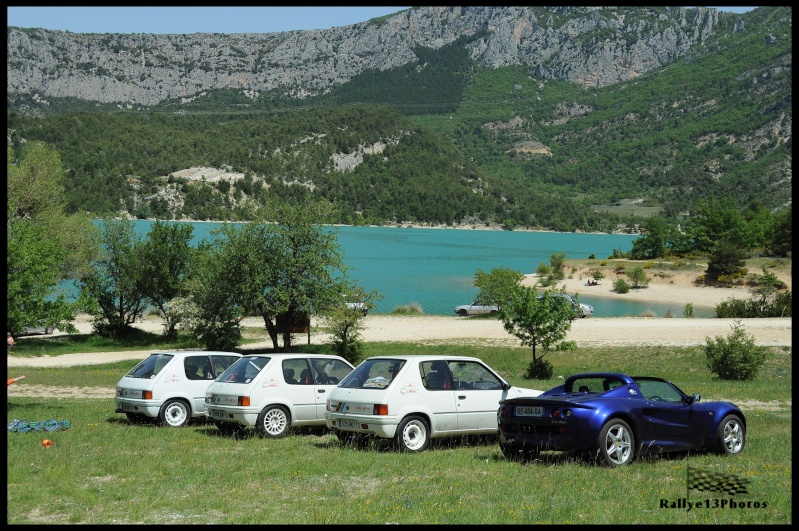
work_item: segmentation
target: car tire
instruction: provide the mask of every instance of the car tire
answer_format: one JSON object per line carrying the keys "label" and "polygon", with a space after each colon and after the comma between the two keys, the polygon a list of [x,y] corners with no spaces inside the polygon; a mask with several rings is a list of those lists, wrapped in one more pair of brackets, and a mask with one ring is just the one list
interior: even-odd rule
{"label": "car tire", "polygon": [[527,461],[533,459],[539,455],[540,451],[537,447],[533,448],[525,447],[512,443],[505,443],[500,440],[499,444],[501,452],[505,458],[511,461]]}
{"label": "car tire", "polygon": [[459,316],[467,316],[468,314],[467,310],[462,309],[457,312]]}
{"label": "car tire", "polygon": [[731,414],[724,417],[722,421],[718,426],[716,438],[717,444],[717,453],[724,455],[736,455],[742,453],[745,447],[745,428],[743,423],[739,416],[734,414]]}
{"label": "car tire", "polygon": [[176,428],[183,427],[188,423],[191,416],[191,411],[188,403],[181,399],[169,399],[161,406],[159,413],[159,421],[164,426]]}
{"label": "car tire", "polygon": [[399,425],[395,436],[395,440],[401,452],[410,452],[414,453],[424,451],[429,446],[430,438],[430,429],[426,420],[420,416],[412,415],[403,419]]}
{"label": "car tire", "polygon": [[597,439],[598,455],[602,462],[607,466],[614,467],[622,466],[631,464],[635,456],[635,437],[633,431],[625,421],[615,418],[604,424]]}
{"label": "car tire", "polygon": [[276,405],[272,405],[266,407],[258,416],[256,424],[256,429],[261,437],[280,438],[286,435],[290,426],[290,417],[289,412],[282,406]]}

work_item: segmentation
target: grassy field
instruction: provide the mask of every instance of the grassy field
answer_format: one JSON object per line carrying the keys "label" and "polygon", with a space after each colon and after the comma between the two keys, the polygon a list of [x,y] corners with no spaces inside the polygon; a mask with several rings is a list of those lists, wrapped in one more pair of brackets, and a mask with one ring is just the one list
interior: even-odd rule
{"label": "grassy field", "polygon": [[[523,463],[505,461],[494,437],[441,439],[421,454],[400,453],[381,443],[362,448],[343,446],[323,429],[301,429],[282,439],[261,439],[252,432],[241,438],[224,437],[213,424],[194,422],[181,429],[129,424],[123,415],[115,414],[112,399],[48,398],[7,398],[7,419],[71,421],[67,431],[7,433],[7,524],[21,524],[603,524],[788,524],[792,522],[792,349],[772,348],[756,381],[723,383],[708,372],[702,347],[585,348],[548,354],[556,375],[549,381],[526,381],[522,377],[530,356],[528,349],[382,343],[366,345],[366,356],[399,353],[446,353],[476,356],[487,362],[513,384],[543,389],[557,385],[564,376],[580,371],[607,370],[667,377],[688,393],[701,392],[704,401],[722,399],[737,402],[747,416],[748,435],[745,453],[732,458],[701,452],[643,459],[626,468],[607,469],[554,452],[545,452],[538,461]],[[26,380],[14,385],[112,386],[135,362],[65,368],[25,368]],[[749,481],[747,495],[687,490],[687,467],[732,475]],[[47,449],[41,443],[47,437],[55,444]]]}

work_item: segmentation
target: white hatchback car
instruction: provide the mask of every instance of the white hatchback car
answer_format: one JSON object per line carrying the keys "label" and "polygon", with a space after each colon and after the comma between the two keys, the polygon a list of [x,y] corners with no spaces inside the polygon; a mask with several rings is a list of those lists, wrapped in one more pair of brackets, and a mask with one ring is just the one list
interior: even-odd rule
{"label": "white hatchback car", "polygon": [[354,367],[342,357],[330,355],[299,353],[251,354],[245,356],[229,367],[206,391],[207,415],[222,432],[230,434],[241,431],[248,426],[254,426],[259,435],[275,438],[284,436],[292,426],[325,425],[324,416],[328,394]]}
{"label": "white hatchback car", "polygon": [[481,314],[491,314],[499,311],[499,306],[492,304],[488,304],[478,301],[474,301],[472,304],[455,306],[454,311],[457,315],[462,316]]}
{"label": "white hatchback car", "polygon": [[116,384],[115,413],[123,413],[132,421],[156,419],[163,425],[173,427],[181,427],[187,424],[192,417],[205,417],[205,396],[207,387],[232,364],[241,357],[239,353],[211,351],[176,351],[172,352],[155,352],[137,364]]}
{"label": "white hatchback car", "polygon": [[522,396],[538,396],[543,391],[512,386],[495,371],[478,358],[453,356],[405,355],[367,358],[331,392],[327,401],[326,424],[343,443],[364,436],[374,436],[394,440],[401,451],[418,452],[427,449],[431,438],[456,435],[496,434],[498,429],[497,414],[500,400]]}

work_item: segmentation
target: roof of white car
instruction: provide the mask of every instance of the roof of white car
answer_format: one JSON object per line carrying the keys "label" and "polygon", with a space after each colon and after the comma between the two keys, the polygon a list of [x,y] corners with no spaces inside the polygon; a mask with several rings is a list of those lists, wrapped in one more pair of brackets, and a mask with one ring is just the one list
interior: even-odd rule
{"label": "roof of white car", "polygon": [[437,355],[415,354],[408,354],[404,355],[396,355],[376,356],[367,358],[363,361],[382,359],[387,359],[394,360],[398,359],[423,361],[438,360],[452,360],[475,361],[483,362],[479,358],[453,355]]}

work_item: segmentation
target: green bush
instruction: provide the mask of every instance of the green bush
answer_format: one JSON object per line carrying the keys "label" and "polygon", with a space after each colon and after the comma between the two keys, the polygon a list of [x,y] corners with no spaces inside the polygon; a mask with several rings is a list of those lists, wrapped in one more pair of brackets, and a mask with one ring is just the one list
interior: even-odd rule
{"label": "green bush", "polygon": [[527,370],[525,374],[525,379],[535,379],[544,380],[552,378],[555,369],[550,361],[540,358],[538,358],[529,363]]}
{"label": "green bush", "polygon": [[750,334],[746,334],[740,322],[736,321],[733,327],[733,333],[726,338],[719,336],[714,340],[707,337],[705,351],[709,370],[723,380],[754,380],[757,373],[764,363],[766,355],[764,349],[755,345],[754,337]]}
{"label": "green bush", "polygon": [[630,290],[630,285],[623,279],[619,278],[613,283],[614,289],[617,293],[628,293]]}

